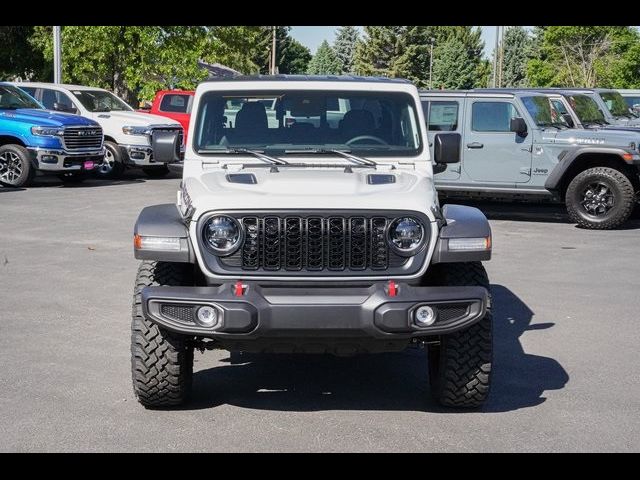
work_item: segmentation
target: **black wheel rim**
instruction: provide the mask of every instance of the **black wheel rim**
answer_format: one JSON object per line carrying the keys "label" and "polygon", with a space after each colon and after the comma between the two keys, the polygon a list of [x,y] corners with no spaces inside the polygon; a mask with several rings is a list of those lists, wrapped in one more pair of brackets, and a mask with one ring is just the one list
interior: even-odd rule
{"label": "black wheel rim", "polygon": [[0,179],[6,183],[11,184],[15,184],[23,174],[23,166],[20,157],[14,152],[7,151],[0,154]]}
{"label": "black wheel rim", "polygon": [[615,196],[610,186],[602,181],[597,181],[595,182],[591,182],[583,189],[581,201],[580,203],[587,214],[594,217],[603,217],[607,215],[615,205]]}

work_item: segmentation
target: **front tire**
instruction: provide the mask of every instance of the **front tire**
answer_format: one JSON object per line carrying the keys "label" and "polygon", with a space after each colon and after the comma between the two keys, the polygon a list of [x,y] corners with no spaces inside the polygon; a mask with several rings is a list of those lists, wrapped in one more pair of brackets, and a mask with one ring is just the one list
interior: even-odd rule
{"label": "front tire", "polygon": [[5,186],[17,188],[29,185],[33,179],[35,172],[30,160],[30,154],[23,146],[10,144],[0,146],[0,184]]}
{"label": "front tire", "polygon": [[568,214],[572,221],[576,223],[581,227],[591,229],[612,229],[624,223],[632,213],[635,203],[634,188],[629,178],[623,173],[616,169],[605,167],[595,167],[586,170],[576,175],[569,184],[565,196],[565,201]]}
{"label": "front tire", "polygon": [[193,285],[191,265],[162,262],[143,261],[138,270],[134,292],[132,318],[131,355],[133,388],[138,401],[146,408],[158,408],[182,405],[190,397],[192,382],[193,360],[193,347],[185,337],[165,330],[144,317],[141,304],[141,292],[144,287],[165,285],[178,286]]}
{"label": "front tire", "polygon": [[150,178],[160,178],[164,177],[169,174],[170,171],[167,165],[163,165],[155,167],[146,167],[142,168],[143,172]]}
{"label": "front tire", "polygon": [[105,151],[104,161],[98,167],[95,171],[96,177],[102,179],[116,179],[121,177],[125,169],[122,153],[119,146],[115,143],[110,141],[104,141]]}
{"label": "front tire", "polygon": [[[492,333],[492,314],[489,307],[484,317],[478,322],[464,330],[441,336],[439,345],[429,345],[428,350],[429,374],[432,396],[437,402],[446,407],[465,408],[480,408],[487,399],[490,389],[493,350]],[[482,286],[491,291],[486,271],[480,262],[449,264],[445,266],[445,286]]]}

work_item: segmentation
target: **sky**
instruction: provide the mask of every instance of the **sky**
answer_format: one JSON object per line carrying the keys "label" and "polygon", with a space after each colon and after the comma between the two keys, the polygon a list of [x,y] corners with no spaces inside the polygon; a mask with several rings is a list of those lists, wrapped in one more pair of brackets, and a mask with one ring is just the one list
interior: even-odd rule
{"label": "sky", "polygon": [[[326,39],[330,44],[333,43],[337,26],[293,26],[290,33],[292,37],[296,39],[306,46],[314,53],[319,45]],[[481,26],[482,32],[482,38],[485,43],[485,49],[484,54],[485,58],[489,58],[493,50],[495,42],[495,36],[496,26]],[[362,26],[356,27],[362,31]]]}

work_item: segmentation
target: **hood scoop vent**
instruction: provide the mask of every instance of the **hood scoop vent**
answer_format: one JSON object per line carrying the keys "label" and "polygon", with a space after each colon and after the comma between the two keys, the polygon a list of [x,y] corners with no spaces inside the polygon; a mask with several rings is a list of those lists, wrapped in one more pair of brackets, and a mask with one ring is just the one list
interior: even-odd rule
{"label": "hood scoop vent", "polygon": [[257,184],[257,179],[253,173],[233,173],[231,174],[227,174],[226,177],[227,181],[231,183],[242,184]]}
{"label": "hood scoop vent", "polygon": [[369,174],[367,177],[367,184],[373,185],[392,184],[396,182],[396,176],[391,174]]}

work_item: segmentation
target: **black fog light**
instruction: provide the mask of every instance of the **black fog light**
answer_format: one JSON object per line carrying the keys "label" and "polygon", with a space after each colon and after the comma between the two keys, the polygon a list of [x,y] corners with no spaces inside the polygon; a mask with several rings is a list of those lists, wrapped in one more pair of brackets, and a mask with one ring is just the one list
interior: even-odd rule
{"label": "black fog light", "polygon": [[54,155],[44,155],[40,158],[43,163],[52,164],[57,164],[58,160],[58,157]]}

